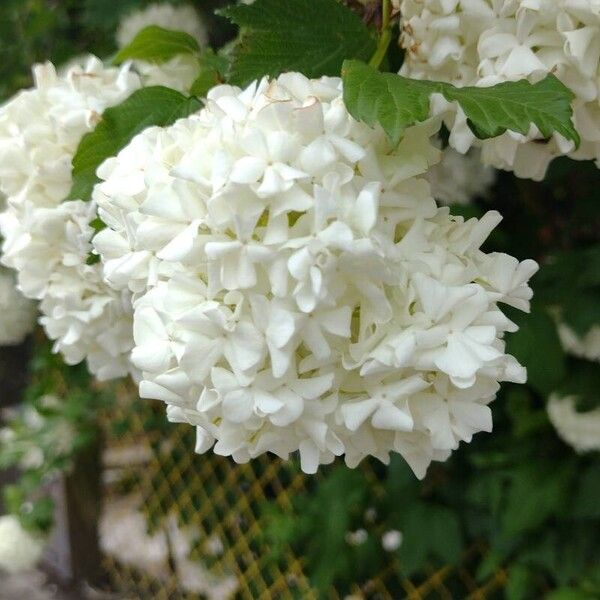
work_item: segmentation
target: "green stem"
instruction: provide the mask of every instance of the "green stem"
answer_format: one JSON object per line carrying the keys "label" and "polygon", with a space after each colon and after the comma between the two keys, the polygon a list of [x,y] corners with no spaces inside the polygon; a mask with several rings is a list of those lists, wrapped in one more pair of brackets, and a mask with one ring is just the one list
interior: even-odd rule
{"label": "green stem", "polygon": [[370,61],[369,65],[375,68],[379,68],[386,55],[392,37],[391,26],[391,7],[390,0],[382,0],[382,28],[377,48]]}

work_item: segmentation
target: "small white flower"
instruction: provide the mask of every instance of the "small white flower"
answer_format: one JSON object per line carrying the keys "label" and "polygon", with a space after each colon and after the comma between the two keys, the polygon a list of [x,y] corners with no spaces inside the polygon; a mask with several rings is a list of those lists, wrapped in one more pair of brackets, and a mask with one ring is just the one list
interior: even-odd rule
{"label": "small white flower", "polygon": [[538,265],[501,254],[485,254],[479,249],[501,217],[493,211],[478,220],[451,217],[447,208],[438,208],[423,176],[441,153],[429,142],[435,126],[428,122],[407,130],[398,148],[391,148],[383,131],[354,121],[343,104],[341,80],[334,78],[310,79],[292,72],[273,80],[257,81],[244,90],[224,85],[212,89],[203,110],[164,129],[147,129],[97,171],[102,180],[93,193],[106,228],[93,241],[103,261],[105,280],[118,292],[134,292],[134,362],[143,372],[140,396],[165,401],[169,419],[197,427],[197,452],[213,451],[243,463],[267,451],[284,458],[298,450],[302,469],[309,474],[343,454],[351,467],[370,454],[387,463],[390,451],[400,452],[421,478],[432,460],[445,460],[460,442],[492,427],[490,407],[501,381],[525,381],[525,370],[505,350],[503,335],[516,327],[498,308],[503,302],[527,311],[532,292],[526,283]]}
{"label": "small white flower", "polygon": [[364,529],[359,529],[355,531],[350,531],[346,533],[345,538],[346,543],[352,546],[358,546],[363,544],[367,541],[368,537],[368,532]]}
{"label": "small white flower", "polygon": [[596,362],[600,362],[600,326],[593,326],[582,336],[579,335],[564,323],[559,323],[558,330],[560,340],[565,351],[574,356]]}
{"label": "small white flower", "polygon": [[547,407],[548,415],[560,438],[575,449],[578,453],[582,453],[600,450],[600,408],[585,412],[577,412],[576,407],[577,398],[573,396],[562,397],[557,394],[552,394],[549,399]]}
{"label": "small white flower", "polygon": [[16,573],[33,569],[41,558],[44,548],[44,544],[43,540],[31,534],[24,529],[17,517],[10,515],[0,516],[0,571],[3,570],[9,573]]}
{"label": "small white flower", "polygon": [[401,532],[397,530],[390,530],[385,532],[382,536],[381,541],[383,549],[387,552],[392,552],[396,551],[400,547],[402,543],[403,537]]}

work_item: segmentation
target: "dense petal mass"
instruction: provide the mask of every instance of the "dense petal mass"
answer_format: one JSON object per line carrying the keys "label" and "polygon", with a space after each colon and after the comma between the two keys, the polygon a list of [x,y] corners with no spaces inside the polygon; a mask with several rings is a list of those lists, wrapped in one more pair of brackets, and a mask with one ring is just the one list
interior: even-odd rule
{"label": "dense petal mass", "polygon": [[[582,139],[581,145],[576,151],[573,144],[557,133],[546,141],[534,126],[527,136],[509,131],[496,139],[478,141],[467,125],[466,117],[460,109],[449,111],[447,121],[450,131],[450,145],[464,153],[471,145],[481,145],[483,162],[498,168],[514,171],[517,176],[542,180],[549,163],[554,157],[565,154],[578,159],[595,159],[600,165],[600,4],[595,0],[553,0],[526,2],[511,0],[459,0],[448,2],[436,0],[403,0],[401,4],[401,44],[406,52],[401,74],[418,79],[444,81],[459,86],[487,86],[526,78],[534,83],[550,72],[554,74],[576,95],[573,104],[575,125]],[[448,102],[435,103],[436,111],[448,111]]]}
{"label": "dense petal mass", "polygon": [[81,64],[75,63],[58,74],[51,63],[34,67],[35,87],[19,94],[0,109],[0,187],[7,197],[7,206],[0,218],[0,228],[4,238],[2,262],[17,271],[19,289],[29,298],[40,301],[41,323],[69,365],[87,359],[90,370],[101,379],[125,375],[133,368],[128,359],[133,344],[131,302],[126,293],[116,292],[103,281],[101,266],[87,264],[94,230],[91,225],[97,214],[95,204],[80,201],[64,202],[72,184],[71,162],[82,137],[96,126],[106,108],[120,103],[141,85],[140,78],[127,68],[107,68],[93,57]]}
{"label": "dense petal mass", "polygon": [[408,130],[397,149],[390,147],[384,132],[354,121],[343,104],[341,81],[335,77],[312,80],[291,72],[273,80],[263,79],[243,90],[224,85],[210,91],[205,109],[166,128],[147,129],[101,167],[94,197],[107,228],[93,240],[103,261],[105,279],[116,291],[134,293],[134,362],[143,372],[140,395],[165,401],[170,420],[196,426],[198,453],[211,449],[243,463],[267,451],[284,458],[299,450],[303,470],[310,473],[342,454],[351,467],[370,454],[387,463],[391,451],[400,452],[420,478],[432,460],[445,460],[460,443],[493,426],[489,407],[502,381],[524,382],[525,370],[505,352],[503,335],[516,328],[498,307],[503,302],[527,311],[532,293],[526,282],[538,265],[501,254],[485,254],[480,247],[501,217],[492,211],[479,220],[453,217],[433,200],[425,174],[440,154],[430,140],[438,124],[426,122]]}

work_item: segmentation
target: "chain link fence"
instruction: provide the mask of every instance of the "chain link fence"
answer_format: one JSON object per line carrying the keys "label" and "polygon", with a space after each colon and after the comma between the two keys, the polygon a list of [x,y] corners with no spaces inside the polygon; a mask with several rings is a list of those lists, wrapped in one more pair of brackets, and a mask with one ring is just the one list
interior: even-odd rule
{"label": "chain link fence", "polygon": [[[161,407],[141,401],[134,409],[118,409],[105,419],[104,486],[105,520],[107,507],[120,507],[126,520],[126,511],[135,511],[139,521],[137,528],[146,527],[145,551],[156,550],[157,560],[141,564],[134,555],[145,550],[136,549],[134,540],[125,540],[115,552],[100,531],[105,554],[103,566],[112,588],[126,598],[166,600],[218,599],[233,598],[243,600],[294,599],[315,599],[319,596],[311,586],[302,558],[291,547],[274,557],[265,539],[261,519],[262,509],[267,503],[285,511],[294,511],[293,496],[309,489],[314,482],[291,465],[273,457],[264,456],[245,465],[237,465],[230,459],[208,454],[200,456],[193,453],[194,429],[188,426],[165,425]],[[473,547],[464,556],[459,566],[431,569],[424,578],[412,581],[402,576],[397,561],[393,559],[383,566],[378,577],[353,586],[350,599],[395,600],[401,598],[413,600],[489,599],[501,597],[508,575],[503,569],[483,583],[477,582],[470,566],[486,550],[482,547]],[[363,467],[366,476],[372,478],[377,493],[376,475],[368,461]],[[333,600],[342,599],[332,588],[328,596]],[[114,523],[105,523],[105,530],[114,527]],[[127,527],[122,527],[122,535],[127,536]]]}

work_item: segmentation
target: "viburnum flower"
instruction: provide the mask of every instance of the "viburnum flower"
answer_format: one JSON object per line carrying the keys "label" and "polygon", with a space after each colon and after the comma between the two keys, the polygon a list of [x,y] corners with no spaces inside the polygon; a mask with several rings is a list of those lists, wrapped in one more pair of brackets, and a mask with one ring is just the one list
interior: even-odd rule
{"label": "viburnum flower", "polygon": [[[208,35],[205,25],[200,16],[193,6],[188,5],[174,6],[170,4],[152,4],[141,10],[134,11],[126,15],[120,24],[116,34],[117,45],[121,48],[128,45],[140,31],[149,26],[157,26],[167,29],[187,33],[196,39],[201,48],[208,44]],[[161,85],[187,93],[198,76],[200,68],[197,58],[192,55],[180,54],[160,64],[139,60],[133,61],[133,66],[143,79],[146,85]]]}
{"label": "viburnum flower", "polygon": [[547,407],[548,415],[560,438],[580,453],[600,450],[600,408],[584,412],[578,412],[576,408],[577,397],[573,396],[562,396],[558,394],[551,394]]}
{"label": "viburnum flower", "polygon": [[398,147],[391,147],[383,131],[354,121],[344,105],[340,78],[311,79],[290,72],[274,80],[262,79],[243,89],[222,85],[210,91],[204,110],[165,129],[149,128],[97,171],[102,180],[93,193],[103,221],[109,226],[93,240],[105,266],[105,279],[119,291],[130,289],[135,298],[133,362],[143,371],[140,395],[166,402],[169,419],[197,427],[197,451],[229,455],[241,463],[268,451],[285,458],[299,449],[302,469],[309,474],[343,454],[351,467],[370,454],[387,463],[391,451],[400,452],[420,478],[432,460],[445,460],[460,443],[493,426],[489,407],[502,381],[524,382],[526,370],[504,351],[503,334],[517,328],[499,309],[500,302],[528,311],[531,291],[526,282],[537,269],[536,262],[482,252],[481,246],[501,217],[492,211],[479,220],[451,216],[447,208],[438,208],[423,177],[441,153],[429,140],[439,124],[431,121],[408,129]]}
{"label": "viburnum flower", "polygon": [[17,517],[10,515],[4,515],[0,517],[0,571],[4,571],[10,573],[17,573],[29,570],[35,567],[42,555],[44,547],[44,542],[24,529]]}
{"label": "viburnum flower", "polygon": [[[483,161],[498,168],[512,170],[520,177],[542,179],[549,163],[555,156],[567,154],[576,159],[594,159],[600,163],[600,3],[588,0],[537,0],[525,2],[510,0],[483,0],[478,2],[426,0],[403,0],[401,7],[401,45],[407,50],[401,73],[414,78],[446,81],[458,86],[484,86],[526,78],[533,82],[552,72],[574,93],[574,122],[583,142],[575,152],[573,143],[556,133],[548,140],[543,140],[539,131],[532,126],[527,136],[509,131],[494,140],[477,141],[467,125],[465,116],[460,108],[451,112],[446,121],[451,130],[450,144],[462,153],[474,144],[481,144]],[[438,112],[448,111],[448,102],[434,103]]]}
{"label": "viburnum flower", "polygon": [[480,151],[474,147],[466,154],[462,154],[448,146],[443,152],[440,162],[432,166],[426,176],[431,188],[431,193],[435,199],[444,204],[468,204],[478,197],[485,196],[494,182],[496,174],[494,169],[481,163]]}
{"label": "viburnum flower", "polygon": [[33,329],[35,325],[36,309],[35,303],[25,298],[16,288],[16,282],[14,276],[9,271],[1,269],[0,272],[0,346],[4,346],[17,345],[23,342],[26,337]]}
{"label": "viburnum flower", "polygon": [[96,126],[105,108],[119,103],[141,86],[141,80],[127,68],[107,68],[93,56],[84,64],[72,66],[59,76],[51,63],[34,67],[35,87],[21,92],[0,109],[0,187],[7,197],[7,207],[0,219],[0,228],[4,238],[2,262],[17,271],[19,289],[29,298],[40,301],[41,322],[50,338],[69,364],[77,363],[87,358],[90,370],[101,379],[122,376],[130,370],[129,355],[132,345],[131,303],[128,294],[116,292],[103,282],[100,265],[87,265],[97,208],[94,204],[77,201],[63,202],[72,186],[71,162],[81,138]]}

